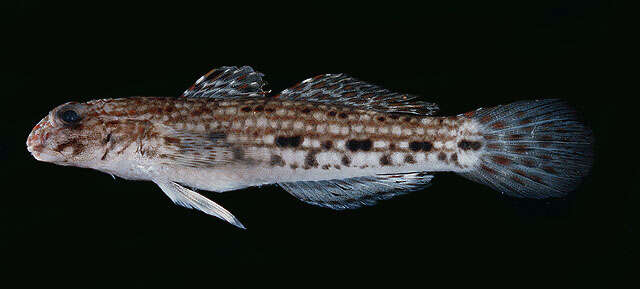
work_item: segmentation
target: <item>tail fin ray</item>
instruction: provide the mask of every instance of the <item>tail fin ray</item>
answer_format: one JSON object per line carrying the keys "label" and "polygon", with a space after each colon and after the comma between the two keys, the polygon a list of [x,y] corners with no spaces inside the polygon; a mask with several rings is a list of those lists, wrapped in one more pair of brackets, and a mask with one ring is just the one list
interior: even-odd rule
{"label": "tail fin ray", "polygon": [[520,197],[537,198],[560,197],[573,190],[588,173],[591,167],[593,158],[593,140],[591,132],[583,123],[579,122],[575,111],[562,101],[555,99],[523,101],[491,108],[484,108],[465,114],[465,116],[474,118],[481,124],[485,145],[479,162],[473,170],[461,173],[464,177],[489,186],[506,194]]}

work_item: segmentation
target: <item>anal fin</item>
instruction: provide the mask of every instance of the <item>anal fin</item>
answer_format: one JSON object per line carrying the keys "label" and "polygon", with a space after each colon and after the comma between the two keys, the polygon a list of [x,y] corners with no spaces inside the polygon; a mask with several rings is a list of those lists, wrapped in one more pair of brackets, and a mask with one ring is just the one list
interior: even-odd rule
{"label": "anal fin", "polygon": [[217,217],[230,223],[242,229],[246,229],[244,225],[232,214],[223,207],[199,194],[176,183],[168,180],[153,180],[174,203],[187,208],[191,208],[199,210],[207,214]]}
{"label": "anal fin", "polygon": [[379,200],[383,200],[391,198],[398,195],[425,188],[433,178],[433,175],[429,175],[423,172],[414,172],[410,173],[390,174],[383,174],[371,176],[317,181],[307,181],[284,183],[278,183],[281,187],[291,194],[303,201],[315,205],[325,207],[337,210],[358,208],[364,206],[374,205]]}

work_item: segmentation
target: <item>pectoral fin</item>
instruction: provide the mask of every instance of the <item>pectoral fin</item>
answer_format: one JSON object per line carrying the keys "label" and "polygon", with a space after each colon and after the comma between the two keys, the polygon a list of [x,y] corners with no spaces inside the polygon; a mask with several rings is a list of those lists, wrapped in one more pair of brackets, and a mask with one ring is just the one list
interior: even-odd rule
{"label": "pectoral fin", "polygon": [[165,125],[159,125],[163,132],[161,136],[165,141],[163,154],[170,158],[162,161],[168,165],[176,165],[194,168],[207,168],[232,164],[243,163],[250,163],[257,158],[255,151],[250,152],[246,150],[244,146],[255,144],[251,141],[237,141],[229,142],[227,133],[223,131],[197,132],[173,127]]}
{"label": "pectoral fin", "polygon": [[210,215],[215,216],[228,222],[242,229],[246,229],[242,223],[226,209],[201,195],[174,182],[167,180],[153,180],[174,203],[184,207],[196,209]]}

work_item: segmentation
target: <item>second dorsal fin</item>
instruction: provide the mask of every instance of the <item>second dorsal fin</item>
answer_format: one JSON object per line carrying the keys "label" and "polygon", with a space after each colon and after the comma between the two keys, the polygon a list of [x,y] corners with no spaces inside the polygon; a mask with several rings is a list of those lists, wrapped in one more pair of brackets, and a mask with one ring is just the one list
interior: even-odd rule
{"label": "second dorsal fin", "polygon": [[225,66],[213,69],[198,79],[195,84],[183,93],[182,97],[219,98],[235,98],[256,97],[265,96],[268,92],[264,92],[262,88],[267,83],[262,80],[263,74],[255,71],[251,66],[243,66],[239,68],[234,66]]}
{"label": "second dorsal fin", "polygon": [[418,114],[423,115],[432,115],[437,112],[438,108],[437,104],[423,101],[419,101],[417,96],[393,92],[377,86],[356,79],[344,74],[324,74],[305,80],[290,88],[283,90],[277,97],[283,99],[292,99],[305,100],[313,102],[330,103],[339,104],[364,109],[385,112]]}

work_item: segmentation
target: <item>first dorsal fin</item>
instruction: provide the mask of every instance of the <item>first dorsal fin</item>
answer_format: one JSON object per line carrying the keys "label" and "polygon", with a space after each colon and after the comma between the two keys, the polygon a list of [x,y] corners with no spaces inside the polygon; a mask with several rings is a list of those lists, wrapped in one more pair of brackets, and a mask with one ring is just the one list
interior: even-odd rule
{"label": "first dorsal fin", "polygon": [[307,79],[290,88],[283,90],[277,97],[283,99],[297,99],[315,102],[339,104],[364,109],[385,112],[418,114],[423,115],[433,115],[438,109],[437,104],[417,100],[417,96],[393,92],[377,86],[363,82],[344,74],[325,74]]}
{"label": "first dorsal fin", "polygon": [[267,83],[262,80],[263,74],[255,71],[251,66],[243,66],[239,68],[234,66],[223,66],[212,70],[198,79],[195,84],[183,93],[181,97],[220,98],[235,98],[258,97],[266,95],[269,92],[265,92],[261,89]]}

